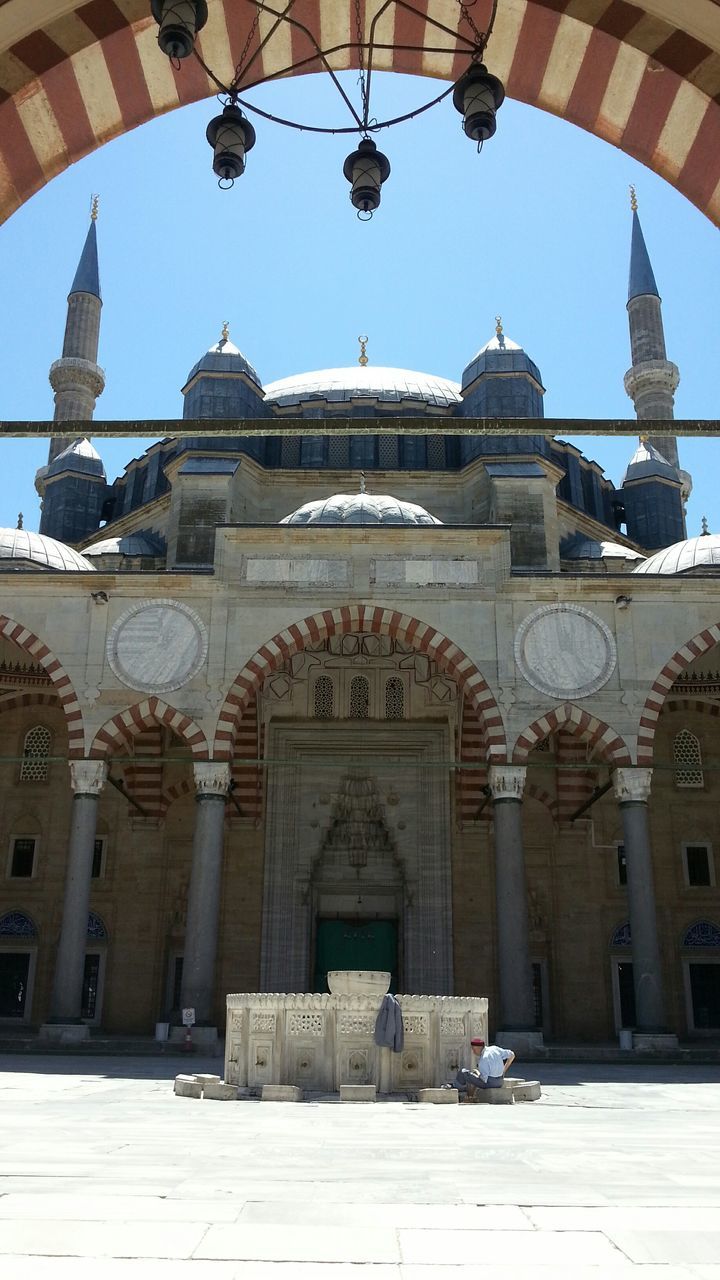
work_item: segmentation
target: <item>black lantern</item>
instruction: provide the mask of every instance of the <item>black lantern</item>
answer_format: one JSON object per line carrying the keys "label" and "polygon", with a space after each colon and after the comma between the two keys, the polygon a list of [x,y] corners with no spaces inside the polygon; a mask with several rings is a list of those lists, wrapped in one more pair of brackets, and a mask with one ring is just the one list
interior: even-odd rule
{"label": "black lantern", "polygon": [[189,56],[193,51],[196,35],[206,23],[208,15],[207,0],[151,0],[151,7],[153,16],[160,27],[158,42],[163,53],[173,60],[180,60]]}
{"label": "black lantern", "polygon": [[381,186],[390,175],[390,164],[386,156],[377,150],[376,144],[369,138],[362,138],[358,148],[346,158],[343,168],[344,175],[351,184],[350,198],[360,217],[365,216],[365,220],[371,217],[374,210],[379,206],[381,199]]}
{"label": "black lantern", "polygon": [[254,128],[234,102],[225,106],[221,115],[213,119],[207,127],[206,136],[209,143],[214,149],[213,169],[220,181],[219,185],[232,186],[235,179],[243,174],[245,167],[245,154],[255,145],[256,135]]}
{"label": "black lantern", "polygon": [[496,128],[496,112],[504,101],[505,91],[500,80],[489,73],[482,63],[474,63],[455,85],[453,93],[453,103],[463,117],[463,128],[466,135],[480,144],[494,135]]}

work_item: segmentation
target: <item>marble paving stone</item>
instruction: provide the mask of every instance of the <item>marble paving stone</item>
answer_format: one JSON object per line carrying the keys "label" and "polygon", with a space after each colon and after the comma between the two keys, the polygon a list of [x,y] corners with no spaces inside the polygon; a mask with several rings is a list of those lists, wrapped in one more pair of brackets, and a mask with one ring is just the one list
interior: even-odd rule
{"label": "marble paving stone", "polygon": [[648,1231],[614,1231],[608,1236],[634,1263],[641,1264],[653,1263],[660,1264],[720,1264],[720,1230],[676,1230]]}
{"label": "marble paving stone", "polygon": [[54,1257],[2,1255],[3,1273],[9,1280],[251,1280],[238,1272],[237,1262],[200,1261],[167,1259],[110,1258],[98,1255],[83,1257]]}
{"label": "marble paving stone", "polygon": [[[720,1268],[714,1269],[717,1274],[702,1278],[695,1275],[696,1268],[681,1266],[647,1266],[635,1268],[622,1261],[619,1265],[573,1265],[567,1268],[561,1266],[557,1269],[542,1264],[512,1266],[512,1270],[507,1272],[499,1271],[510,1280],[720,1280]],[[400,1269],[400,1280],[488,1280],[488,1273],[483,1262],[475,1262],[464,1265],[429,1265],[401,1264]],[[374,1280],[374,1274],[366,1280]]]}
{"label": "marble paving stone", "polygon": [[[622,1230],[649,1232],[658,1231],[702,1231],[708,1227],[708,1213],[706,1208],[688,1206],[676,1207],[669,1218],[667,1208],[642,1206],[624,1207],[585,1208],[565,1207],[561,1208],[531,1207],[525,1211],[530,1223],[536,1228],[553,1231],[570,1230],[601,1231],[607,1234]],[[720,1231],[720,1214],[717,1225]],[[720,1255],[717,1260],[720,1265]]]}
{"label": "marble paving stone", "polygon": [[504,1273],[520,1264],[558,1268],[586,1264],[623,1267],[623,1255],[599,1232],[480,1232],[471,1230],[433,1231],[400,1229],[398,1233],[403,1263],[421,1264],[427,1267],[443,1264],[466,1265],[481,1262],[483,1266],[494,1265],[502,1267]]}
{"label": "marble paving stone", "polygon": [[115,1222],[119,1221],[190,1222],[206,1223],[236,1221],[244,1204],[210,1200],[174,1200],[157,1196],[95,1195],[76,1195],[37,1193],[0,1195],[0,1220],[13,1219],[40,1219],[54,1221],[77,1220],[80,1215],[84,1221]]}
{"label": "marble paving stone", "polygon": [[269,1231],[264,1224],[211,1225],[192,1257],[205,1258],[268,1261],[379,1263],[400,1262],[396,1231],[389,1229],[375,1228],[371,1225],[357,1229],[329,1226],[286,1226],[280,1231]]}
{"label": "marble paving stone", "polygon": [[29,1254],[80,1257],[91,1254],[99,1257],[181,1259],[191,1255],[208,1229],[203,1223],[173,1223],[171,1230],[166,1222],[104,1222],[76,1220],[67,1221],[45,1220],[39,1217],[32,1221],[5,1221],[0,1236],[0,1254]]}
{"label": "marble paving stone", "polygon": [[[331,1213],[333,1226],[363,1227],[369,1223],[374,1227],[395,1227],[437,1229],[461,1228],[487,1231],[534,1230],[531,1223],[523,1210],[516,1206],[482,1206],[407,1204],[373,1204],[370,1210],[366,1205],[333,1203]],[[310,1202],[279,1203],[249,1201],[240,1209],[238,1223],[262,1223],[282,1226],[290,1224],[327,1224],[329,1215],[327,1205]]]}

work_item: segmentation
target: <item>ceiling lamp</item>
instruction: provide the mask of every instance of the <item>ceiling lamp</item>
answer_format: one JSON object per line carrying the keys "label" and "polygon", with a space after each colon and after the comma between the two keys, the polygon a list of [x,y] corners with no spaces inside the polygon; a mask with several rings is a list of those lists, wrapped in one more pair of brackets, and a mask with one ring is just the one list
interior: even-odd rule
{"label": "ceiling lamp", "polygon": [[256,144],[256,134],[254,128],[235,103],[231,102],[224,107],[222,114],[211,121],[206,130],[207,140],[214,150],[213,169],[218,176],[218,184],[224,189],[231,187],[236,179],[244,173],[246,153]]}
{"label": "ceiling lamp", "polygon": [[463,128],[466,135],[481,145],[487,139],[493,136],[496,130],[496,112],[503,103],[505,95],[504,87],[499,79],[488,72],[484,64],[476,62],[472,64],[466,73],[456,82],[453,92],[453,103],[463,117]]}
{"label": "ceiling lamp", "polygon": [[358,148],[346,158],[343,168],[344,175],[351,184],[350,198],[361,220],[369,220],[381,202],[381,187],[390,174],[390,164],[387,157],[377,150],[375,142],[368,137],[361,139]]}
{"label": "ceiling lamp", "polygon": [[196,34],[203,28],[207,20],[208,12],[206,0],[151,0],[151,8],[153,16],[159,25],[158,43],[162,51],[174,62],[187,58],[194,50]]}

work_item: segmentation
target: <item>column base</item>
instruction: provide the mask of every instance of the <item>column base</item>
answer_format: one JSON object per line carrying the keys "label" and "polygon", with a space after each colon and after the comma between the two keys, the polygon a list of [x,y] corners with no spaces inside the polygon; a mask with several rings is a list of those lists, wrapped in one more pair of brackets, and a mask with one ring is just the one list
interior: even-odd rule
{"label": "column base", "polygon": [[542,1030],[506,1030],[498,1029],[495,1034],[495,1042],[503,1048],[511,1049],[517,1055],[541,1053],[545,1050]]}
{"label": "column base", "polygon": [[90,1029],[85,1023],[60,1023],[48,1022],[39,1027],[39,1038],[62,1045],[71,1045],[86,1041],[90,1038]]}
{"label": "column base", "polygon": [[663,1032],[653,1033],[634,1032],[632,1036],[632,1045],[634,1052],[657,1053],[673,1052],[678,1049],[678,1038],[676,1034]]}
{"label": "column base", "polygon": [[[214,1026],[192,1026],[191,1031],[191,1038],[193,1047],[206,1049],[215,1047],[218,1042],[218,1029]],[[184,1045],[186,1041],[187,1028],[183,1026],[174,1026],[170,1028],[169,1043],[176,1045]]]}

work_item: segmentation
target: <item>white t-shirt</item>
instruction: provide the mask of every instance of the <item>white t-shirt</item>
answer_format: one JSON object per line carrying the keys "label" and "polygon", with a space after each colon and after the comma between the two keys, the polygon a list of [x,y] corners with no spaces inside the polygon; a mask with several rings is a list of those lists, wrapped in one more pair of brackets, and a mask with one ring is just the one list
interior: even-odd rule
{"label": "white t-shirt", "polygon": [[503,1075],[504,1065],[510,1053],[496,1045],[490,1045],[485,1047],[477,1064],[477,1068],[480,1076],[485,1082],[490,1077],[499,1077]]}

